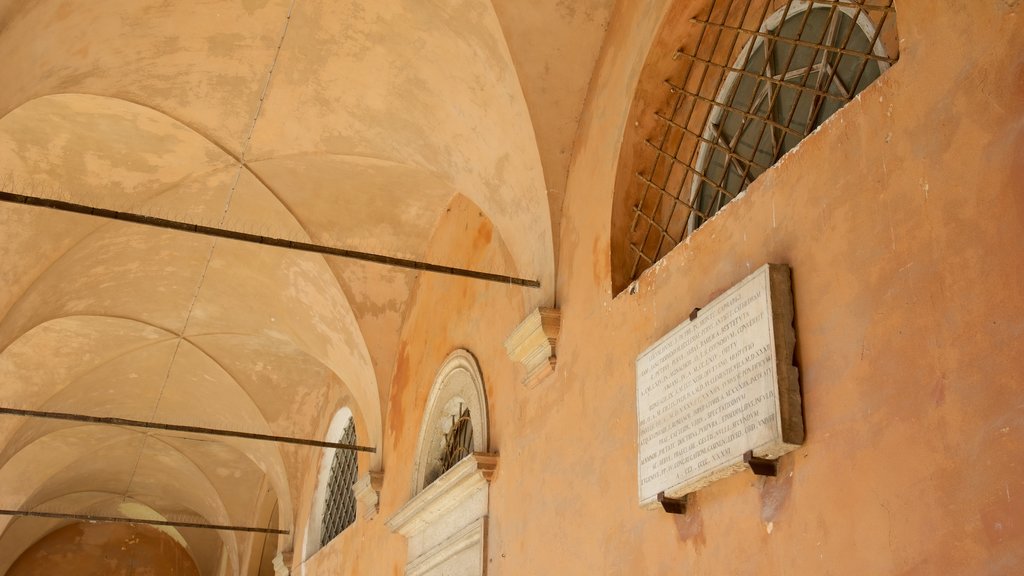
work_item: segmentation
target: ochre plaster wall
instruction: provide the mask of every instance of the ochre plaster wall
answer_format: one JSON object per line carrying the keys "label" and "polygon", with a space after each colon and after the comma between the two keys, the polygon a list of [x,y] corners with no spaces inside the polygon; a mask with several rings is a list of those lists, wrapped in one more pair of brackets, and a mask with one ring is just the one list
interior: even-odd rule
{"label": "ochre plaster wall", "polygon": [[[618,3],[590,89],[567,185],[557,292],[563,319],[556,374],[529,390],[520,385],[521,370],[506,359],[500,344],[526,312],[506,287],[423,277],[405,326],[385,427],[385,478],[380,516],[358,524],[305,565],[306,573],[399,574],[404,560],[405,544],[382,525],[408,498],[420,414],[436,369],[451,349],[464,346],[476,354],[483,371],[492,418],[492,451],[502,454],[492,487],[488,574],[1004,574],[1019,571],[1024,561],[1024,417],[1019,406],[1024,308],[1024,201],[1020,194],[1024,139],[1024,34],[1016,1],[898,1],[901,61],[701,230],[640,279],[637,294],[611,295],[609,224],[621,139],[638,76],[667,4],[662,0]],[[779,477],[767,480],[744,472],[698,492],[686,516],[643,511],[637,506],[634,361],[637,354],[699,307],[765,262],[787,262],[793,269],[797,348],[808,434],[806,445],[782,460]],[[451,250],[487,227],[467,213],[452,214],[431,242],[435,251]]]}
{"label": "ochre plaster wall", "polygon": [[94,524],[76,523],[59,529],[45,536],[22,554],[9,569],[6,576],[52,576],[61,574],[120,576],[155,576],[171,574],[178,576],[199,576],[199,572],[188,552],[168,535],[150,527],[119,524]]}
{"label": "ochre plaster wall", "polygon": [[[502,430],[515,429],[517,397],[522,392],[516,368],[506,356],[503,345],[504,337],[526,313],[519,289],[500,284],[421,274],[415,300],[407,317],[395,372],[384,436],[384,480],[379,514],[370,521],[363,520],[364,511],[360,505],[358,521],[304,563],[296,557],[296,574],[333,574],[402,575],[406,561],[405,538],[390,532],[384,523],[412,496],[413,465],[422,416],[437,371],[446,356],[455,348],[466,348],[475,356],[483,373],[491,425],[490,445],[493,452],[502,444]],[[478,269],[496,269],[511,265],[511,258],[490,222],[474,204],[463,197],[456,196],[431,239],[430,257],[457,266]],[[366,474],[366,461],[360,460],[360,474]],[[514,463],[516,454],[510,451],[507,456]],[[311,491],[315,476],[307,482]],[[501,487],[496,478],[495,491]],[[296,525],[306,526],[305,519]]]}
{"label": "ochre plaster wall", "polygon": [[[559,288],[563,319],[558,392],[536,437],[545,439],[535,472],[556,470],[544,483],[560,490],[542,509],[551,522],[534,524],[513,573],[636,574],[644,573],[781,574],[1005,573],[1022,562],[1021,466],[1024,436],[1017,398],[1024,277],[1017,263],[1022,244],[1021,152],[1021,26],[1017,9],[1002,1],[935,3],[898,1],[902,61],[714,220],[642,279],[637,294],[610,299],[607,268],[609,205],[593,198],[607,199],[630,91],[661,4],[621,6],[605,54],[595,82],[569,186],[564,259]],[[743,473],[697,494],[694,512],[681,519],[636,509],[633,357],[690,313],[765,261],[789,263],[793,269],[798,354],[809,437],[805,447],[784,459],[780,477],[768,481]],[[589,527],[565,532],[559,547],[548,546],[564,526]],[[600,453],[577,454],[579,445],[600,447]]]}

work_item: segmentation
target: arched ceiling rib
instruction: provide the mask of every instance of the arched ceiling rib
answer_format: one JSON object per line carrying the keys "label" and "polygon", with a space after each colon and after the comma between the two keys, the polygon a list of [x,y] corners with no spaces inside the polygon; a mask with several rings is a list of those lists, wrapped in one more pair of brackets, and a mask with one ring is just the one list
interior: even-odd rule
{"label": "arched ceiling rib", "polygon": [[291,0],[258,0],[234,3],[202,0],[179,5],[156,0],[112,0],[101,5],[69,4],[53,1],[27,3],[8,2],[0,43],[3,77],[20,79],[0,94],[0,116],[37,96],[56,93],[75,92],[107,95],[147,104],[183,121],[239,156],[257,106],[268,66],[272,61]]}
{"label": "arched ceiling rib", "polygon": [[507,44],[530,116],[545,179],[552,226],[553,249],[557,259],[564,193],[579,120],[613,5],[613,0],[491,0]]}
{"label": "arched ceiling rib", "polygon": [[[210,522],[226,524],[248,522],[252,504],[248,497],[259,488],[259,477],[252,478],[252,473],[259,471],[245,455],[220,443],[194,440],[207,446],[182,448],[173,436],[150,434],[130,429],[91,425],[57,425],[18,452],[1,473],[5,480],[22,479],[24,483],[20,490],[4,495],[4,499],[20,499],[12,504],[32,509],[63,494],[85,489],[99,489],[146,501],[163,514],[180,515],[192,510]],[[168,471],[174,471],[178,479],[177,486],[151,490]],[[131,459],[117,459],[120,451],[135,457],[137,447],[145,440],[145,453],[136,465]],[[218,450],[219,461],[202,457],[201,449]],[[135,477],[128,483],[133,468]]]}
{"label": "arched ceiling rib", "polygon": [[[228,260],[210,251],[211,241],[170,232],[161,235],[142,227],[114,223],[96,228],[60,256],[24,290],[20,300],[0,325],[0,340],[54,314],[75,313],[122,315],[150,322],[176,333],[188,326],[188,334],[226,330],[250,331],[280,339],[289,339],[312,347],[312,353],[348,381],[364,387],[354,392],[369,420],[370,430],[379,430],[380,396],[355,319],[343,293],[322,258],[306,255],[294,256],[277,251],[259,256],[277,273],[249,266],[250,246],[222,242],[217,250],[232,253]],[[109,115],[123,109],[146,118],[148,127],[168,123],[176,130],[181,126],[153,111],[115,99],[66,95],[35,99],[26,106],[38,112],[17,110],[10,115],[13,133],[39,124],[22,121],[52,109],[74,108],[57,116],[62,120],[48,125],[51,130],[70,125],[70,139],[101,129]],[[277,234],[305,239],[305,231],[283,204],[253,174],[242,170],[235,185],[226,225],[250,230],[253,222],[273,222]],[[137,200],[147,212],[167,210],[187,199],[192,211],[210,218],[221,211],[228,188],[226,179],[197,197],[189,190],[162,185],[153,187],[159,191]],[[276,310],[265,305],[268,301],[281,300],[280,286],[298,287],[301,279],[322,276],[317,282],[320,302],[330,302],[311,315],[313,302],[293,300],[291,310]],[[109,162],[124,151],[103,149],[102,144],[85,139],[94,148],[42,152],[36,148],[50,151],[47,138],[40,136],[33,156],[50,158],[56,163],[69,156],[83,164],[82,155],[104,153]],[[263,293],[239,299],[239,280],[244,276],[253,280],[249,287],[262,287]],[[199,137],[195,142],[207,148],[203,156],[214,158],[223,151]],[[94,122],[81,114],[83,102],[96,108],[101,121]],[[104,183],[79,179],[78,185],[82,190],[104,189]],[[206,317],[228,317],[228,323],[205,329]],[[305,273],[281,269],[283,263],[305,266]],[[123,299],[123,294],[151,293],[148,299]],[[239,313],[235,316],[223,312],[218,298]],[[178,163],[162,160],[172,166],[187,166],[195,161],[185,158]],[[246,326],[237,326],[230,318],[246,317]],[[145,132],[131,134],[139,140],[151,137]],[[183,181],[177,171],[165,180]],[[131,163],[149,165],[148,156]],[[229,178],[229,171],[220,170],[217,177]],[[277,318],[289,326],[278,331]],[[159,278],[155,294],[148,289]],[[220,196],[211,196],[208,191],[220,189]],[[187,214],[193,220],[204,221],[203,217]],[[213,278],[223,278],[222,288]]]}
{"label": "arched ceiling rib", "polygon": [[[246,510],[236,495],[233,502],[231,486],[215,487],[211,480],[196,464],[165,443],[149,441],[145,444],[152,457],[140,459],[133,488],[126,492],[125,481],[134,451],[147,436],[123,429],[114,429],[92,426],[85,429],[74,427],[57,432],[18,457],[25,461],[16,467],[26,482],[35,482],[38,487],[30,493],[21,505],[27,509],[45,508],[43,504],[56,502],[65,495],[84,491],[109,493],[143,503],[166,516],[198,517],[207,522],[229,524],[234,520],[228,506],[235,509],[234,517],[244,517]],[[40,456],[41,452],[68,441],[91,448],[77,455],[70,454],[57,470],[36,470],[32,460],[47,460]],[[214,535],[224,540],[229,554],[237,559],[237,534],[218,530]],[[96,513],[104,515],[119,515],[115,508],[99,509],[95,503],[91,509],[56,509],[73,513]],[[253,492],[243,481],[233,477],[240,493]],[[168,485],[164,479],[170,471],[174,473],[176,481]],[[102,435],[90,442],[89,433]],[[116,437],[125,434],[129,441]]]}
{"label": "arched ceiling rib", "polygon": [[414,0],[387,2],[339,2],[312,0],[296,4],[285,43],[277,60],[274,77],[253,136],[248,157],[255,160],[307,150],[366,156],[418,167],[439,175],[451,188],[469,197],[495,222],[515,258],[519,274],[549,279],[552,265],[545,186],[527,109],[495,13],[485,0],[428,3]]}
{"label": "arched ceiling rib", "polygon": [[[324,384],[328,369],[285,342],[268,341],[264,338],[226,334],[197,335],[201,343],[185,340],[178,351],[179,361],[167,372],[168,352],[176,343],[160,330],[128,320],[74,317],[47,322],[13,344],[0,357],[0,375],[8,384],[0,398],[0,403],[52,410],[201,425],[254,432],[310,436],[315,432],[308,423],[287,419]],[[267,473],[279,495],[283,512],[290,513],[292,500],[302,476],[292,469],[290,477],[276,444],[228,439],[218,441],[238,446]],[[6,457],[55,425],[49,421],[9,418],[0,419],[1,466]],[[44,356],[37,355],[38,343],[58,340],[69,347]],[[264,411],[274,412],[274,426],[265,418]],[[162,396],[158,411],[153,412],[157,396]],[[217,359],[218,355],[229,359],[227,366]],[[288,374],[288,379],[275,379],[278,374]],[[139,345],[140,334],[148,339]],[[240,349],[252,355],[239,355]]]}

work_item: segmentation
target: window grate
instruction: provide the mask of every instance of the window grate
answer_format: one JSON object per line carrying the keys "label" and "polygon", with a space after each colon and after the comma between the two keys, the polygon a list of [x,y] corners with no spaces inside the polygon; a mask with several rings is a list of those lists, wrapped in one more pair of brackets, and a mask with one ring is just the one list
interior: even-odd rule
{"label": "window grate", "polygon": [[883,49],[882,31],[896,22],[892,0],[712,0],[702,16],[690,20],[701,27],[692,48],[678,50],[673,58],[680,62],[677,78],[664,81],[668,94],[665,108],[655,112],[655,126],[645,143],[645,155],[632,187],[636,187],[629,241],[632,258],[631,279],[637,277],[748,187],[754,180],[895,62]]}
{"label": "window grate", "polygon": [[[352,486],[357,481],[358,465],[355,451],[337,449],[334,455],[328,482],[327,493],[321,524],[321,546],[325,545],[346,528],[354,522],[356,514],[356,500]],[[356,434],[354,421],[351,417],[339,442],[352,445],[356,444]]]}
{"label": "window grate", "polygon": [[473,451],[473,432],[470,412],[469,408],[460,407],[459,417],[452,416],[452,424],[448,432],[444,434],[444,447],[440,459],[440,475],[448,470]]}

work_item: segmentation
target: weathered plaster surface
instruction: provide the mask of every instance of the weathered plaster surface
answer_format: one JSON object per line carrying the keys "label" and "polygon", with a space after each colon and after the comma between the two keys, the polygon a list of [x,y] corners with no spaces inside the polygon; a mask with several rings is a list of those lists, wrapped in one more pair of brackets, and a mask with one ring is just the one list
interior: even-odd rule
{"label": "weathered plaster surface", "polygon": [[152,528],[124,525],[100,525],[79,523],[70,525],[50,533],[30,548],[6,573],[10,576],[46,576],[65,573],[88,574],[101,574],[113,576],[137,576],[167,574],[186,576],[199,576],[200,572],[186,550],[170,536]]}
{"label": "weathered plaster surface", "polygon": [[[1018,11],[1003,2],[959,3],[942,7],[907,0],[898,3],[902,61],[750,189],[748,193],[640,280],[638,294],[611,298],[608,233],[615,162],[633,85],[645,56],[640,38],[649,38],[664,3],[620,5],[596,78],[570,180],[566,212],[575,216],[564,232],[559,288],[563,319],[559,356],[564,395],[544,406],[535,445],[516,445],[533,456],[513,486],[542,474],[558,495],[576,494],[571,501],[554,497],[537,504],[551,522],[502,522],[502,529],[530,534],[529,543],[516,542],[517,560],[508,573],[547,571],[554,573],[991,573],[1020,565],[1021,468],[1022,422],[1016,402],[1024,278],[1015,262],[1021,246],[1022,202],[1019,194],[1022,99],[1020,47],[1024,39]],[[809,438],[779,479],[764,481],[744,474],[699,493],[695,519],[642,514],[629,501],[634,485],[633,365],[627,361],[702,304],[767,260],[793,266],[798,348]],[[558,555],[552,543],[593,553]],[[597,456],[577,449],[583,443],[602,447]],[[595,422],[583,431],[560,422]],[[581,528],[560,536],[560,527],[570,525]],[[522,491],[513,500],[539,497]]]}
{"label": "weathered plaster surface", "polygon": [[[318,450],[11,419],[0,419],[0,505],[104,510],[128,500],[166,515],[185,514],[225,523],[277,525],[293,533],[274,542],[299,574],[401,574],[407,543],[384,524],[411,497],[416,439],[433,376],[452,349],[470,349],[483,372],[491,424],[489,450],[501,456],[489,490],[488,574],[854,574],[1013,573],[1023,565],[1024,424],[1018,407],[1024,289],[1021,178],[1024,173],[1024,32],[1018,5],[1002,0],[898,1],[901,62],[639,281],[636,293],[613,296],[612,213],[632,102],[653,39],[664,22],[689,25],[665,0],[626,2],[319,2],[241,2],[68,4],[0,2],[0,77],[18,79],[0,86],[0,179],[102,205],[542,280],[539,291],[253,247],[20,207],[0,208],[0,403],[321,438],[341,405],[356,413],[358,435],[379,452],[359,457],[360,473],[384,471],[379,515],[363,518],[303,564],[301,551],[320,457]],[[808,443],[784,460],[775,480],[741,474],[700,491],[685,518],[643,511],[636,505],[634,357],[691,312],[767,261],[791,265]],[[555,373],[531,389],[522,385],[523,368],[510,360],[502,344],[531,310],[555,304],[562,314]],[[206,531],[181,530],[200,574],[260,574],[262,539]],[[60,524],[1,520],[0,568],[7,567]]]}

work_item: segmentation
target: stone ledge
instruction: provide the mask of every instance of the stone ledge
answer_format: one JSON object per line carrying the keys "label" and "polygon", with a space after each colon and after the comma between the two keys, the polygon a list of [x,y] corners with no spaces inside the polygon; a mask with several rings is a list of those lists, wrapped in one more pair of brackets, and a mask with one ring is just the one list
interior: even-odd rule
{"label": "stone ledge", "polygon": [[375,471],[361,477],[354,483],[352,488],[357,501],[363,505],[364,511],[364,519],[369,520],[376,516],[379,509],[379,497],[383,481],[383,472]]}
{"label": "stone ledge", "polygon": [[389,529],[408,537],[417,533],[445,515],[449,511],[457,507],[462,501],[491,480],[499,457],[495,454],[475,452],[465,458],[413,497],[386,522]]}
{"label": "stone ledge", "polygon": [[527,372],[522,382],[530,388],[553,373],[556,365],[556,346],[560,329],[560,311],[552,308],[538,308],[528,315],[513,331],[505,342],[506,351],[510,359],[523,365]]}

